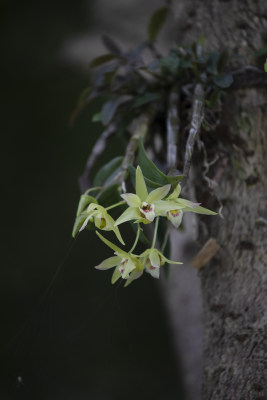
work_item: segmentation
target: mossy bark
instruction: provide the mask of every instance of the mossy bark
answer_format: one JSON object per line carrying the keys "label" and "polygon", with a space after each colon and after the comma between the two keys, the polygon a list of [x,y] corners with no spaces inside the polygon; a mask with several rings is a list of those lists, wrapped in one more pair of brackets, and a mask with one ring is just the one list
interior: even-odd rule
{"label": "mossy bark", "polygon": [[[266,152],[267,146],[267,90],[253,88],[233,91],[226,96],[221,128],[218,135],[224,135],[229,151],[225,169],[216,191],[224,206],[223,211],[224,219],[210,217],[207,226],[209,236],[216,237],[221,249],[217,256],[200,271],[204,317],[204,346],[202,396],[203,400],[262,399],[267,397],[266,361],[267,339],[267,311],[266,304],[267,264],[266,251],[267,247],[266,222],[267,205],[266,200],[267,168]],[[222,1],[191,1],[177,3],[177,38],[186,42],[195,40],[204,32],[207,49],[229,49],[232,67],[240,67],[255,63],[254,52],[263,46],[267,35],[267,5],[265,1],[238,0]],[[197,170],[197,174],[201,175],[201,170]]]}

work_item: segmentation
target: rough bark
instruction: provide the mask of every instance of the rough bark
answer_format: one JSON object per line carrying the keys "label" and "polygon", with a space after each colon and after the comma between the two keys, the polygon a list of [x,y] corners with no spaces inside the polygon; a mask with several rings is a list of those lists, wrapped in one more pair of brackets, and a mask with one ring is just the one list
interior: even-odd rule
{"label": "rough bark", "polygon": [[[216,237],[221,247],[219,254],[200,273],[202,287],[204,318],[204,336],[203,379],[202,398],[215,400],[228,399],[263,399],[267,397],[266,376],[266,352],[267,340],[266,317],[266,285],[267,281],[266,258],[267,239],[266,230],[266,173],[267,123],[266,112],[267,94],[263,89],[247,89],[233,92],[227,96],[227,102],[224,106],[223,127],[225,136],[229,135],[230,152],[227,166],[216,190],[224,205],[223,213],[224,219],[213,219],[211,224],[207,226],[209,235]],[[232,54],[232,65],[238,66],[252,64],[255,51],[263,46],[267,30],[267,5],[265,1],[195,1],[181,2],[177,5],[178,15],[178,34],[186,41],[197,38],[203,31],[209,49],[220,49],[227,48]],[[230,142],[233,137],[238,138],[240,146]]]}

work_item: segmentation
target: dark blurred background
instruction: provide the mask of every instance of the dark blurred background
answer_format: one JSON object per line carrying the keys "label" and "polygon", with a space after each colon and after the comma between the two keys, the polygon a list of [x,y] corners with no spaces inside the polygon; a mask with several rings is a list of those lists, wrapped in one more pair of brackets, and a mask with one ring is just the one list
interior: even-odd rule
{"label": "dark blurred background", "polygon": [[[180,395],[178,367],[173,352],[166,313],[161,301],[158,283],[149,276],[145,276],[126,289],[121,286],[110,286],[110,272],[98,272],[92,267],[111,254],[92,232],[85,232],[73,243],[71,239],[72,226],[80,193],[77,180],[82,171],[90,149],[101,131],[99,126],[91,123],[92,116],[98,109],[98,103],[93,103],[80,115],[72,129],[67,122],[81,92],[88,85],[87,64],[90,59],[104,50],[100,47],[101,20],[107,34],[112,22],[112,15],[103,7],[103,19],[99,2],[82,0],[18,1],[2,0],[0,4],[1,32],[1,84],[2,186],[3,243],[1,262],[1,366],[0,399],[50,400],[117,399],[178,399]],[[134,11],[141,4],[130,1],[131,7],[128,13],[125,1],[122,8],[123,16],[118,16],[121,1],[117,4],[114,14],[124,27],[128,17],[130,26],[136,26],[136,36],[146,28],[141,24],[149,18],[149,10],[154,11],[158,3],[150,0],[141,11],[142,19],[137,27]],[[114,141],[104,159],[108,160],[121,152],[120,144]],[[129,41],[134,40],[133,30],[129,28]],[[120,25],[114,20],[118,37]]]}

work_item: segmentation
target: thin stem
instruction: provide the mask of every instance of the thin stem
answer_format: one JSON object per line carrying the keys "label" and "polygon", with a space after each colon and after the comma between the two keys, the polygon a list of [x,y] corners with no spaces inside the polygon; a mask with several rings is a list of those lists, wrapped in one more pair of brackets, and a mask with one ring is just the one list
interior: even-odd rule
{"label": "thin stem", "polygon": [[192,157],[195,140],[200,130],[201,126],[204,116],[204,90],[202,84],[197,84],[195,87],[194,94],[193,109],[191,125],[186,145],[185,157],[184,164],[183,175],[185,175],[183,183],[184,185],[187,180],[191,164],[191,159]]}
{"label": "thin stem", "polygon": [[141,228],[140,229],[140,224],[138,224],[138,228],[136,238],[134,243],[129,253],[132,253],[136,246],[138,242],[140,234]]}
{"label": "thin stem", "polygon": [[152,247],[151,246],[152,250],[155,246],[157,235],[159,221],[159,217],[157,217],[155,223],[153,238]]}
{"label": "thin stem", "polygon": [[115,129],[116,128],[114,124],[111,124],[111,125],[107,127],[96,142],[90,153],[89,157],[88,157],[84,171],[80,177],[79,178],[79,184],[82,194],[90,185],[89,175],[92,167],[97,159],[102,153],[106,146],[107,141],[110,136],[114,133]]}
{"label": "thin stem", "polygon": [[119,183],[122,187],[123,191],[126,191],[125,186],[125,181],[128,175],[128,166],[134,162],[136,150],[138,149],[138,141],[140,137],[144,140],[144,139],[148,132],[151,121],[152,121],[156,111],[155,106],[152,106],[147,112],[143,114],[135,121],[132,132],[132,135],[126,149],[125,155],[122,164],[121,170],[112,180],[111,184]]}
{"label": "thin stem", "polygon": [[125,201],[121,201],[119,202],[114,204],[106,208],[106,210],[109,210],[122,205],[126,204],[126,202]]}
{"label": "thin stem", "polygon": [[179,127],[180,123],[178,111],[178,104],[179,100],[178,91],[178,87],[176,87],[170,92],[169,99],[167,119],[167,166],[169,170],[177,168],[177,146]]}
{"label": "thin stem", "polygon": [[98,186],[96,187],[91,188],[87,190],[86,190],[85,194],[87,195],[91,192],[97,190],[102,190],[103,188],[103,186]]}
{"label": "thin stem", "polygon": [[167,243],[169,236],[169,229],[167,229],[165,233],[164,238],[161,249],[161,251],[164,255],[164,253]]}

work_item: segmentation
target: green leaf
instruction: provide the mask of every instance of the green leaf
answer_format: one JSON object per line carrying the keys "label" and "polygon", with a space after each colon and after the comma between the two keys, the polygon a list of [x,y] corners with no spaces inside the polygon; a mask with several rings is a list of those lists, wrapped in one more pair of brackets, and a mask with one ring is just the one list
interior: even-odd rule
{"label": "green leaf", "polygon": [[160,65],[162,69],[166,69],[165,68],[174,75],[177,73],[179,65],[180,65],[180,58],[176,55],[171,55],[160,59]]}
{"label": "green leaf", "polygon": [[148,186],[153,187],[159,187],[168,184],[172,184],[172,186],[175,186],[183,179],[184,175],[167,175],[160,171],[157,167],[149,158],[146,153],[144,148],[142,139],[140,137],[139,142],[139,147],[138,156],[139,164],[142,170],[146,183],[148,180]]}
{"label": "green leaf", "polygon": [[85,194],[83,194],[80,198],[76,215],[78,217],[90,203],[96,203],[97,205],[97,200],[93,197],[89,195]]}
{"label": "green leaf", "polygon": [[148,37],[149,41],[154,41],[156,38],[161,28],[165,21],[169,11],[169,8],[165,6],[155,11],[151,17],[148,26]]}
{"label": "green leaf", "polygon": [[169,183],[174,187],[179,183],[181,182],[184,177],[184,175],[177,175],[171,176],[167,175],[167,177],[168,183]]}
{"label": "green leaf", "polygon": [[100,56],[99,56],[93,59],[90,64],[90,68],[95,68],[100,66],[101,65],[114,60],[115,59],[121,59],[121,57],[116,54],[105,54]]}
{"label": "green leaf", "polygon": [[101,116],[102,118],[101,113],[102,112],[97,112],[99,113],[95,113],[92,118],[92,122],[100,122],[101,120]]}
{"label": "green leaf", "polygon": [[102,37],[102,40],[105,46],[111,53],[115,54],[120,55],[122,52],[118,44],[109,36],[104,34]]}
{"label": "green leaf", "polygon": [[267,58],[264,65],[264,71],[267,72]]}
{"label": "green leaf", "polygon": [[217,74],[217,65],[219,58],[219,54],[216,52],[214,52],[209,54],[207,62],[207,66],[206,68],[209,73],[213,74]]}
{"label": "green leaf", "polygon": [[118,168],[121,167],[122,162],[123,160],[123,156],[119,156],[121,157],[116,157],[110,161],[100,168],[100,169],[97,173],[94,179],[93,186],[103,186],[109,183],[117,173],[118,172]]}
{"label": "green leaf", "polygon": [[227,50],[225,50],[221,52],[217,63],[217,69],[218,73],[222,73],[222,72],[226,65],[229,58],[229,54]]}
{"label": "green leaf", "polygon": [[213,81],[218,87],[223,88],[228,88],[233,82],[233,78],[231,74],[229,73],[225,73],[220,75],[214,76],[212,78]]}
{"label": "green leaf", "polygon": [[132,99],[132,96],[127,95],[123,95],[116,98],[105,103],[102,108],[101,113],[102,122],[104,126],[107,126],[112,120],[119,106],[124,103]]}
{"label": "green leaf", "polygon": [[98,203],[105,208],[118,202],[121,200],[120,194],[118,190],[118,184],[108,186],[105,190],[104,189],[101,193],[98,198]]}
{"label": "green leaf", "polygon": [[134,101],[131,107],[133,109],[137,108],[153,101],[157,100],[161,97],[160,93],[148,93],[148,92],[141,96],[137,96]]}
{"label": "green leaf", "polygon": [[156,182],[161,186],[166,184],[169,183],[167,176],[161,171],[157,168],[155,164],[150,160],[146,153],[144,148],[142,139],[140,137],[139,142],[139,147],[138,156],[139,164],[144,175],[146,177],[152,181]]}

